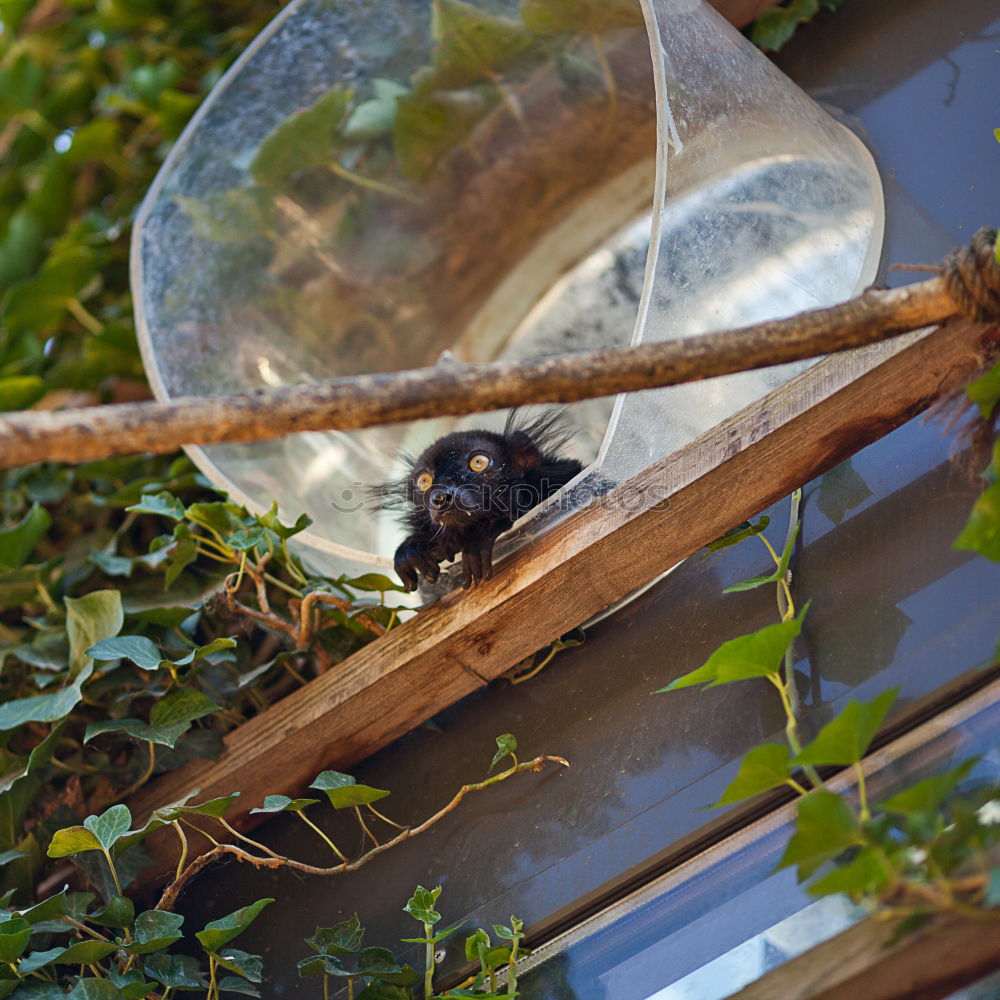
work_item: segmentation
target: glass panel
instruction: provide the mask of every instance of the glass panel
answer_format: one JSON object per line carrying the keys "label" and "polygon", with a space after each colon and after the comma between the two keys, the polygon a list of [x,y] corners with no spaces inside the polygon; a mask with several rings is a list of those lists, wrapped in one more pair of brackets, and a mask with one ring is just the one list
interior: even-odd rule
{"label": "glass panel", "polygon": [[[699,861],[697,872],[681,869],[567,935],[527,960],[535,968],[518,979],[524,1000],[606,1000],[720,1000],[793,957],[838,933],[866,914],[841,896],[811,901],[791,869],[772,874],[788,836],[788,827],[769,820],[734,837],[735,847],[723,846]],[[878,759],[889,763],[871,776],[870,786],[875,798],[884,797],[903,785],[979,753],[983,758],[967,781],[967,786],[1000,779],[1000,758],[994,742],[1000,721],[1000,685],[996,684],[955,711],[954,718],[934,722],[906,738],[904,752],[881,751]],[[716,864],[709,860],[712,854],[723,855]]]}

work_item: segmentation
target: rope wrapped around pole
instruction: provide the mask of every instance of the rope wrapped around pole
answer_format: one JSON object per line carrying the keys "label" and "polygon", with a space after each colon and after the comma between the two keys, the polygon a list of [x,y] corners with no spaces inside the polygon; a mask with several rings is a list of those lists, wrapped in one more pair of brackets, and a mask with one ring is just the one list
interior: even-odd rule
{"label": "rope wrapped around pole", "polygon": [[451,362],[417,370],[356,376],[279,389],[257,389],[227,396],[179,398],[170,403],[143,402],[51,411],[23,411],[0,419],[0,468],[46,461],[74,463],[140,452],[166,453],[188,444],[262,441],[301,431],[348,430],[444,415],[461,415],[536,403],[562,403],[689,382],[804,359],[863,346],[965,314],[978,322],[1000,323],[1000,268],[995,257],[996,231],[983,228],[968,247],[953,252],[943,264],[941,276],[893,290],[872,289],[845,303],[751,326],[664,342],[525,360],[471,364]]}

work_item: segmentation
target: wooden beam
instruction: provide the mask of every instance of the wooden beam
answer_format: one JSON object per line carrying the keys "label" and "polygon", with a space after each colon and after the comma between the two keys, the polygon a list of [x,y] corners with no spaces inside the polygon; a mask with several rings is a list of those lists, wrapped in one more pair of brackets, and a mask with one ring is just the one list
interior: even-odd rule
{"label": "wooden beam", "polygon": [[270,793],[295,794],[324,767],[347,769],[645,583],[712,540],[925,409],[938,395],[974,375],[997,342],[997,329],[962,322],[824,360],[581,511],[499,564],[496,578],[472,591],[451,594],[227,735],[220,759],[192,762],[146,786],[128,802],[137,818],[199,787],[204,797],[240,792],[234,822],[245,826],[248,811]]}
{"label": "wooden beam", "polygon": [[918,930],[893,942],[900,920],[869,918],[770,972],[734,995],[728,1000],[938,1000],[1000,968],[1000,920],[946,914],[938,916]]}

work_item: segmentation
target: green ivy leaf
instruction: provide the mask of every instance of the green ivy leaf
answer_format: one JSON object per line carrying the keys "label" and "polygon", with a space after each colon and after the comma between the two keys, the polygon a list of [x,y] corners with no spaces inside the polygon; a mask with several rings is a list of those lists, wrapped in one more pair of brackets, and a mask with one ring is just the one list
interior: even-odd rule
{"label": "green ivy leaf", "polygon": [[28,409],[46,394],[46,385],[43,379],[36,375],[11,375],[0,378],[0,411],[5,412]]}
{"label": "green ivy leaf", "polygon": [[534,32],[545,35],[562,33],[596,35],[615,29],[643,25],[642,11],[636,0],[521,0],[520,14],[523,24]]}
{"label": "green ivy leaf", "polygon": [[253,985],[241,977],[229,975],[224,977],[219,980],[219,989],[221,993],[231,992],[258,998],[260,997],[260,991]]}
{"label": "green ivy leaf", "polygon": [[517,22],[487,13],[461,0],[431,0],[431,31],[436,44],[432,56],[432,71],[425,85],[440,89],[460,88],[485,80],[490,80],[538,43],[533,33]]}
{"label": "green ivy leaf", "polygon": [[778,51],[790,40],[800,22],[812,18],[820,9],[820,0],[791,0],[786,6],[775,5],[765,8],[753,23],[751,31],[751,41],[763,49]]}
{"label": "green ivy leaf", "polygon": [[109,552],[92,550],[88,555],[88,560],[96,566],[107,575],[118,577],[127,577],[131,576],[135,560]]}
{"label": "green ivy leaf", "polygon": [[946,798],[971,771],[978,761],[979,757],[974,757],[940,774],[929,777],[913,784],[880,803],[880,809],[887,812],[908,815],[923,813],[934,815],[938,814]]}
{"label": "green ivy leaf", "polygon": [[63,318],[71,303],[93,279],[97,270],[98,258],[92,249],[76,247],[48,260],[41,273],[36,277],[18,282],[9,289],[3,303],[3,321],[10,333],[47,330],[57,325]]}
{"label": "green ivy leaf", "polygon": [[389,949],[378,947],[368,947],[359,952],[357,962],[357,974],[374,978],[403,987],[408,987],[416,984],[422,977],[408,965],[399,966],[393,954]]}
{"label": "green ivy leaf", "polygon": [[169,518],[176,521],[181,521],[184,517],[184,506],[181,501],[168,491],[161,491],[155,494],[143,494],[139,502],[127,507],[125,511],[154,514]]}
{"label": "green ivy leaf", "polygon": [[144,955],[161,950],[181,939],[182,935],[180,929],[184,919],[183,915],[165,911],[149,910],[139,914],[135,919],[134,940],[124,947],[131,954],[140,954]]}
{"label": "green ivy leaf", "polygon": [[263,961],[261,957],[235,949],[225,949],[227,950],[216,955],[217,962],[225,968],[254,983],[260,983],[262,979]]}
{"label": "green ivy leaf", "polygon": [[53,836],[46,853],[51,858],[60,858],[91,850],[101,850],[101,843],[91,831],[82,826],[73,826],[58,830]]}
{"label": "green ivy leaf", "polygon": [[438,885],[435,889],[430,890],[418,885],[413,895],[402,909],[421,923],[429,925],[434,925],[440,921],[442,915],[433,908],[442,891],[442,887]]}
{"label": "green ivy leaf", "polygon": [[485,954],[485,950],[489,948],[491,942],[487,933],[482,928],[477,928],[474,933],[466,937],[465,944],[465,957],[468,962],[476,962],[481,960],[481,956]]}
{"label": "green ivy leaf", "polygon": [[22,917],[11,917],[0,922],[0,962],[8,964],[16,962],[23,953],[33,932],[32,925]]}
{"label": "green ivy leaf", "polygon": [[241,508],[231,503],[224,501],[191,503],[185,510],[185,516],[188,520],[214,531],[224,536],[234,531],[242,529],[246,526],[241,515]]}
{"label": "green ivy leaf", "polygon": [[808,603],[795,619],[766,626],[754,633],[732,639],[722,644],[701,667],[676,679],[667,686],[653,693],[661,693],[702,684],[711,686],[778,673],[785,653],[800,633],[803,620],[809,608]]}
{"label": "green ivy leaf", "polygon": [[776,583],[785,577],[794,549],[794,545],[802,523],[798,522],[794,527],[787,540],[777,567],[772,573],[752,578],[730,585],[724,589],[722,593],[731,593],[748,591],[769,583]]}
{"label": "green ivy leaf", "polygon": [[237,644],[236,639],[232,637],[219,637],[206,644],[198,647],[181,657],[173,661],[176,666],[187,666],[198,660],[209,656],[223,649],[234,648]]}
{"label": "green ivy leaf", "polygon": [[67,913],[67,896],[68,890],[65,886],[59,893],[46,899],[27,909],[20,911],[20,915],[32,925],[46,921],[58,919]]}
{"label": "green ivy leaf", "polygon": [[795,830],[777,867],[781,869],[793,865],[798,865],[798,878],[800,882],[812,875],[821,865],[837,856],[850,847],[861,843],[857,818],[842,797],[824,789],[817,789],[798,800]]}
{"label": "green ivy leaf", "polygon": [[317,804],[320,800],[308,798],[300,798],[292,799],[284,795],[277,794],[266,796],[262,807],[252,808],[250,814],[261,813],[273,813],[285,811],[300,812],[310,805]]}
{"label": "green ivy leaf", "polygon": [[390,792],[363,785],[358,785],[352,776],[333,771],[322,771],[308,787],[325,792],[331,804],[337,809],[368,804],[388,796]]}
{"label": "green ivy leaf", "polygon": [[365,930],[360,924],[357,913],[347,920],[338,923],[328,928],[317,927],[312,938],[305,939],[307,944],[320,954],[340,957],[345,957],[356,953],[361,949]]}
{"label": "green ivy leaf", "polygon": [[0,844],[23,851],[27,845],[22,840],[22,824],[42,784],[37,772],[49,762],[62,729],[61,725],[55,725],[47,737],[32,750],[23,769],[8,774],[5,779],[5,787],[0,793]]}
{"label": "green ivy leaf", "polygon": [[513,757],[517,749],[517,741],[515,736],[509,732],[496,737],[496,743],[498,748],[492,759],[489,770],[496,766],[503,759],[508,756]]}
{"label": "green ivy leaf", "polygon": [[302,977],[309,977],[325,975],[348,977],[354,974],[342,964],[339,959],[329,955],[321,954],[310,956],[297,962],[298,975]]}
{"label": "green ivy leaf", "polygon": [[270,228],[273,205],[266,189],[259,187],[243,187],[208,193],[199,199],[175,195],[174,199],[191,220],[194,233],[201,240],[222,244],[236,244],[259,239],[261,232]]}
{"label": "green ivy leaf", "polygon": [[130,970],[123,973],[119,971],[115,965],[111,963],[108,973],[108,979],[112,986],[118,990],[121,1000],[144,1000],[156,987],[156,983],[146,981],[144,976],[137,970]]}
{"label": "green ivy leaf", "polygon": [[86,668],[91,666],[92,662],[86,651],[100,640],[117,635],[125,621],[120,592],[112,589],[94,591],[78,599],[68,597],[64,599],[67,612],[66,628],[70,649],[70,676],[74,678]]}
{"label": "green ivy leaf", "polygon": [[734,546],[751,537],[761,534],[769,526],[770,518],[765,515],[760,518],[756,524],[747,521],[738,527],[727,532],[722,536],[706,546],[706,555],[728,547]]}
{"label": "green ivy leaf", "polygon": [[340,150],[342,141],[338,133],[346,119],[353,100],[353,88],[337,85],[321,97],[308,109],[294,113],[282,121],[262,142],[249,167],[250,173],[257,183],[265,185],[279,185],[291,174],[306,168],[329,163]]}
{"label": "green ivy leaf", "polygon": [[390,591],[403,591],[402,586],[382,574],[368,573],[360,576],[344,580],[343,583],[350,588],[363,591],[384,593]]}
{"label": "green ivy leaf", "polygon": [[846,864],[838,867],[810,884],[808,891],[811,895],[820,896],[841,893],[848,893],[855,897],[876,894],[888,886],[892,873],[877,851],[865,847],[857,853],[853,859]]}
{"label": "green ivy leaf", "polygon": [[68,162],[80,164],[92,160],[101,160],[118,151],[121,143],[119,123],[109,118],[98,118],[81,125],[73,134],[71,147],[65,155]]}
{"label": "green ivy leaf", "polygon": [[155,703],[150,712],[150,725],[157,728],[175,726],[183,723],[189,725],[193,721],[219,710],[219,706],[199,690],[189,687],[178,687]]}
{"label": "green ivy leaf", "polygon": [[790,752],[787,746],[782,744],[764,744],[754,748],[744,755],[737,775],[714,806],[716,808],[744,800],[770,790],[787,784],[791,777]]}
{"label": "green ivy leaf", "polygon": [[106,906],[100,910],[87,916],[87,921],[102,926],[116,928],[125,928],[131,925],[135,916],[133,903],[131,899],[118,895],[109,898]]}
{"label": "green ivy leaf", "polygon": [[227,540],[227,544],[236,551],[248,551],[265,542],[267,538],[267,531],[262,527],[257,525],[252,527],[241,529],[231,534]]}
{"label": "green ivy leaf", "polygon": [[449,152],[465,143],[474,128],[499,101],[499,95],[494,87],[478,87],[462,90],[437,91],[426,95],[411,95],[398,98],[394,130],[394,143],[398,163],[404,176],[417,181],[425,181],[440,159]]}
{"label": "green ivy leaf", "polygon": [[231,940],[247,929],[253,921],[268,904],[275,900],[272,898],[264,898],[237,910],[220,919],[208,923],[203,930],[196,932],[196,936],[206,951],[215,954]]}
{"label": "green ivy leaf", "polygon": [[1000,362],[997,362],[989,371],[966,386],[966,394],[970,401],[977,406],[983,419],[990,420],[996,407],[1000,401]]}
{"label": "green ivy leaf", "polygon": [[110,851],[115,844],[129,829],[131,825],[131,813],[126,805],[120,803],[112,806],[99,816],[89,815],[84,821],[83,826],[91,832],[105,851]]}
{"label": "green ivy leaf", "polygon": [[166,571],[164,577],[164,587],[169,589],[183,572],[197,557],[197,542],[191,535],[189,527],[185,522],[176,526],[174,532],[175,541],[170,548],[170,554],[166,564]]}
{"label": "green ivy leaf", "polygon": [[122,1000],[122,992],[108,980],[97,978],[84,978],[79,980],[67,996],[65,1000]]}
{"label": "green ivy leaf", "polygon": [[859,475],[850,458],[832,469],[821,478],[816,498],[816,506],[834,525],[840,525],[849,511],[859,506],[873,494],[864,479]]}
{"label": "green ivy leaf", "polygon": [[116,950],[117,946],[111,942],[92,940],[78,941],[67,947],[58,947],[40,952],[34,952],[21,961],[17,970],[22,976],[54,963],[86,965],[99,961]]}
{"label": "green ivy leaf", "polygon": [[342,136],[351,142],[376,139],[392,132],[395,120],[397,98],[409,93],[409,89],[393,81],[377,78],[373,81],[374,97],[356,106],[341,129]]}
{"label": "green ivy leaf", "polygon": [[1000,562],[1000,482],[995,482],[987,487],[976,501],[967,523],[954,544],[954,548],[964,550],[972,550],[993,561]]}
{"label": "green ivy leaf", "polygon": [[196,959],[190,956],[157,954],[144,958],[144,969],[146,973],[166,987],[185,990],[205,988],[204,979]]}
{"label": "green ivy leaf", "polygon": [[33,696],[0,704],[0,730],[13,730],[29,722],[55,722],[67,716],[78,703],[82,695],[82,686],[89,678],[93,668],[91,664],[77,675],[73,683],[53,694]]}
{"label": "green ivy leaf", "polygon": [[872,701],[864,703],[851,699],[843,711],[821,729],[817,737],[796,756],[793,763],[797,765],[838,765],[845,766],[859,763],[863,758],[897,695],[899,687],[884,692]]}
{"label": "green ivy leaf", "polygon": [[233,803],[239,796],[239,792],[214,798],[193,806],[182,804],[162,808],[155,811],[155,815],[169,822],[181,815],[203,815],[217,818],[224,816]]}
{"label": "green ivy leaf", "polygon": [[425,945],[434,945],[448,937],[463,926],[464,921],[460,921],[429,937],[411,938],[406,938],[400,939],[406,943],[412,943]]}
{"label": "green ivy leaf", "polygon": [[145,670],[155,670],[165,661],[159,648],[147,637],[135,635],[116,635],[93,644],[85,651],[88,656],[101,661],[108,661],[125,658]]}
{"label": "green ivy leaf", "polygon": [[301,514],[291,527],[284,525],[278,518],[277,505],[275,501],[270,510],[258,518],[259,524],[273,532],[280,538],[286,540],[301,532],[312,524],[312,520],[307,514]]}
{"label": "green ivy leaf", "polygon": [[92,723],[87,726],[84,736],[84,744],[95,737],[108,732],[124,732],[135,739],[174,748],[177,742],[190,728],[190,723],[185,721],[165,726],[154,726],[133,718],[123,719]]}
{"label": "green ivy leaf", "polygon": [[499,924],[493,924],[494,933],[501,939],[513,941],[523,939],[525,936],[523,932],[523,921],[512,915],[510,927]]}
{"label": "green ivy leaf", "polygon": [[48,530],[52,523],[51,517],[45,509],[36,503],[22,519],[12,528],[0,532],[0,566],[18,570],[26,561],[37,543]]}

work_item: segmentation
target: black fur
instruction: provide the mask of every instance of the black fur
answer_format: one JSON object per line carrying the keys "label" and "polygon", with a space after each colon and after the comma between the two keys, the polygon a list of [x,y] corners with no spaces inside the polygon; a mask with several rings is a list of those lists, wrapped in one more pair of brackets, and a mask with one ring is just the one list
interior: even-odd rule
{"label": "black fur", "polygon": [[[503,432],[476,430],[456,432],[438,439],[413,462],[409,477],[384,486],[377,492],[396,499],[381,503],[385,509],[404,504],[408,509],[403,520],[409,534],[396,551],[394,564],[406,591],[416,590],[421,575],[429,584],[439,579],[439,563],[462,554],[463,586],[467,588],[493,575],[492,553],[495,540],[522,515],[562,487],[583,469],[579,461],[559,458],[557,452],[570,438],[557,413],[551,410],[526,423],[519,423],[515,411],[510,414]],[[472,456],[487,455],[490,465],[478,473],[469,467]],[[432,476],[432,485],[422,492],[416,483],[424,473]]]}

